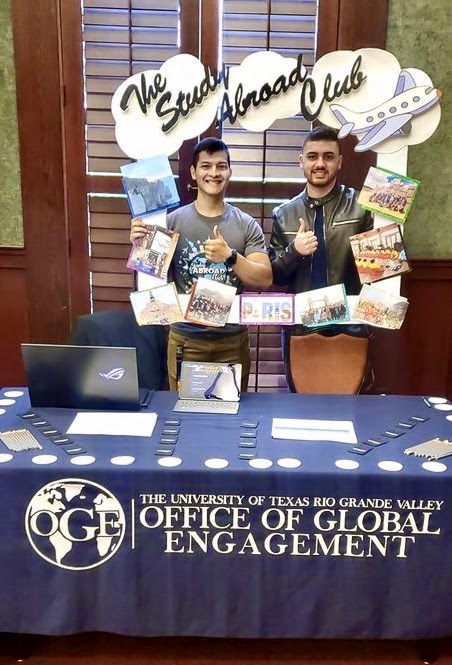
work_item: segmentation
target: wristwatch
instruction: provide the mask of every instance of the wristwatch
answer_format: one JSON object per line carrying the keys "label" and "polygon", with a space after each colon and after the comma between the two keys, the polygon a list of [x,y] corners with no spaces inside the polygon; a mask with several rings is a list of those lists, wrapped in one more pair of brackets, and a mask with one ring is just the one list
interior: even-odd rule
{"label": "wristwatch", "polygon": [[230,256],[224,261],[225,265],[229,267],[234,266],[237,261],[237,250],[232,248]]}

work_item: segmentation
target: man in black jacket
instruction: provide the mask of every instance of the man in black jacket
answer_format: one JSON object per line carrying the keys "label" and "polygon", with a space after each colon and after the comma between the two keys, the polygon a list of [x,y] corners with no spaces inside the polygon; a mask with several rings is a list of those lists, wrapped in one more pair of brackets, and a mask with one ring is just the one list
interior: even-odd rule
{"label": "man in black jacket", "polygon": [[[342,163],[340,144],[335,130],[319,126],[307,135],[300,158],[300,164],[307,181],[306,187],[298,196],[274,209],[273,214],[273,226],[270,241],[270,256],[273,273],[273,283],[278,286],[285,286],[290,293],[297,293],[343,283],[348,295],[355,295],[359,293],[361,286],[354,260],[349,239],[352,235],[370,230],[373,225],[370,214],[357,203],[358,192],[337,182]],[[283,330],[283,349],[289,335],[305,332],[302,326],[294,326]],[[327,334],[341,332],[344,328],[335,327],[330,330],[323,330]],[[366,335],[365,328],[358,326],[353,332]]]}
{"label": "man in black jacket", "polygon": [[342,156],[336,130],[321,127],[313,130],[306,139],[300,159],[300,163],[307,181],[306,188],[298,196],[274,209],[273,214],[274,219],[270,243],[270,254],[275,285],[286,286],[288,291],[296,293],[337,284],[344,283],[348,295],[357,295],[360,290],[360,283],[350,245],[349,236],[372,229],[372,220],[369,212],[364,210],[357,202],[358,192],[337,182],[338,174],[342,164]]}

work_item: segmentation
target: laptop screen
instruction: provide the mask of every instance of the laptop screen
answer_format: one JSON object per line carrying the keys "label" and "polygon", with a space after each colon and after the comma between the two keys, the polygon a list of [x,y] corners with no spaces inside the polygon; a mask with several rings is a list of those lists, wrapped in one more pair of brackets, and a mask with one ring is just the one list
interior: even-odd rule
{"label": "laptop screen", "polygon": [[215,363],[186,361],[182,361],[179,394],[180,399],[205,399],[238,402],[240,398],[241,373],[242,367],[240,364]]}
{"label": "laptop screen", "polygon": [[31,405],[35,407],[56,407],[82,409],[113,410],[139,410],[140,403],[137,370],[136,349],[125,347],[105,347],[43,344],[22,344],[22,352]]}

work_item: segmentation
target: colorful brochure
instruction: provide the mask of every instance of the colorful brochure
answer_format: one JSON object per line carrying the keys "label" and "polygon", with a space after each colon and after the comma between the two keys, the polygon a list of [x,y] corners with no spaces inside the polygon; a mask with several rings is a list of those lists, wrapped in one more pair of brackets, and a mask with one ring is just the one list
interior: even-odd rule
{"label": "colorful brochure", "polygon": [[134,241],[127,263],[127,268],[148,274],[161,280],[166,280],[168,269],[170,264],[179,238],[179,234],[161,226],[149,225],[147,235]]}

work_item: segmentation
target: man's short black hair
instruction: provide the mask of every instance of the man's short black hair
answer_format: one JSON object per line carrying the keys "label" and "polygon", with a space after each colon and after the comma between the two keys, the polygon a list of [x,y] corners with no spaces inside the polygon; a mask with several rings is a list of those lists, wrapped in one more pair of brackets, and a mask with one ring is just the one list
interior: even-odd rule
{"label": "man's short black hair", "polygon": [[192,164],[195,168],[199,160],[199,155],[201,151],[205,151],[209,154],[220,152],[225,152],[227,156],[228,165],[230,166],[230,160],[229,149],[227,145],[220,139],[215,137],[207,137],[200,140],[196,145],[193,152]]}
{"label": "man's short black hair", "polygon": [[307,136],[305,140],[303,146],[309,141],[331,141],[336,142],[339,148],[339,154],[341,154],[341,146],[340,142],[338,138],[338,131],[332,128],[323,126],[320,126],[313,129]]}

